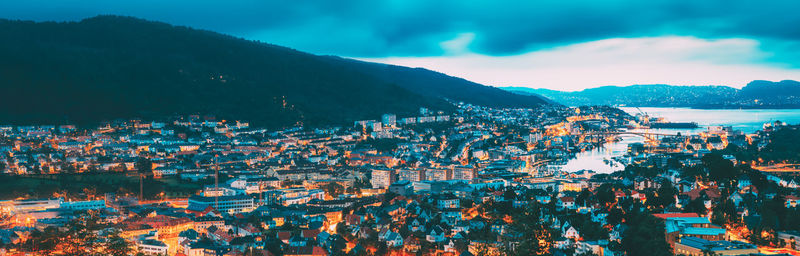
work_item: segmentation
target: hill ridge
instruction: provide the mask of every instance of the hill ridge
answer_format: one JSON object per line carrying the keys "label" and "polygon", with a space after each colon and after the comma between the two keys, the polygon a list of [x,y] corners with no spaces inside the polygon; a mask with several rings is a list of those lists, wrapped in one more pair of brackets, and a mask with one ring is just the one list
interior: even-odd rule
{"label": "hill ridge", "polygon": [[[304,124],[339,124],[358,119],[375,119],[385,112],[412,116],[420,107],[449,111],[454,107],[442,97],[443,84],[456,84],[463,92],[487,91],[485,86],[449,77],[434,76],[430,70],[413,70],[414,79],[400,79],[393,71],[379,75],[367,67],[374,64],[341,58],[315,55],[276,45],[239,38],[214,32],[124,16],[102,15],[75,22],[43,22],[0,20],[0,37],[15,39],[0,41],[0,75],[4,80],[0,85],[0,95],[14,95],[0,102],[0,123],[89,123],[120,118],[157,118],[178,114],[212,114],[226,118],[248,119],[255,124],[276,127]],[[535,107],[545,103],[537,97],[517,95],[489,87],[491,96],[488,100],[477,96],[458,95],[450,100],[493,106]],[[510,103],[501,100],[505,97],[516,99]]]}

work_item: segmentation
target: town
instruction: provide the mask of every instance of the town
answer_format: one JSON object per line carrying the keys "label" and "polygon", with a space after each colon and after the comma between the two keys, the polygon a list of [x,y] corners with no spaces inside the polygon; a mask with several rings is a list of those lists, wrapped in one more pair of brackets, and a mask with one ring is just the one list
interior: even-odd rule
{"label": "town", "polygon": [[[422,108],[413,116],[384,115],[342,126],[301,127],[273,130],[252,126],[245,120],[225,120],[209,115],[176,116],[165,120],[116,120],[92,128],[73,125],[0,126],[0,216],[0,254],[9,255],[566,255],[748,255],[777,254],[800,255],[800,199],[798,173],[800,127],[776,121],[749,135],[730,127],[709,127],[692,134],[675,134],[640,128],[650,117],[630,114],[610,106],[570,107],[547,105],[537,109],[500,109],[455,102],[457,111],[452,113]],[[607,160],[609,165],[623,166],[618,172],[602,173],[589,169],[569,173],[562,168],[574,155],[620,141],[620,136],[637,136],[644,142],[628,144],[626,155]]]}

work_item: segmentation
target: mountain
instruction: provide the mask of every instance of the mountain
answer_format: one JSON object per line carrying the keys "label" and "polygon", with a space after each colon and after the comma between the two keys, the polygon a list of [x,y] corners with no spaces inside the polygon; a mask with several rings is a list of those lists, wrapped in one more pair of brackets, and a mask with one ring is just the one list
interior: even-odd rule
{"label": "mountain", "polygon": [[[456,101],[463,101],[478,105],[498,107],[534,107],[539,104],[548,103],[552,103],[545,98],[536,94],[522,95],[508,92],[504,90],[494,87],[481,85],[461,78],[453,77],[440,73],[431,71],[421,68],[411,68],[402,66],[388,65],[377,63],[363,62],[351,60],[359,69],[384,80],[391,81],[403,87],[412,91],[431,96],[450,99]],[[432,81],[438,81],[433,84]]]}
{"label": "mountain", "polygon": [[99,16],[76,22],[40,22],[0,20],[0,51],[0,104],[0,123],[72,123],[87,124],[119,118],[160,118],[177,114],[212,114],[224,118],[246,119],[255,124],[273,127],[292,125],[298,122],[306,124],[332,124],[367,118],[374,119],[385,113],[412,115],[421,107],[448,111],[454,108],[446,99],[489,106],[535,107],[545,103],[540,97],[523,96],[423,69],[416,69],[364,62],[336,57],[314,55],[279,46],[237,38],[213,32],[120,16]]}
{"label": "mountain", "polygon": [[545,89],[535,89],[523,87],[503,87],[508,91],[523,95],[541,95],[562,104],[575,106],[582,105],[620,105],[646,107],[683,107],[706,108],[796,108],[800,107],[800,82],[789,80],[774,82],[757,80],[749,83],[741,89],[724,86],[680,86],[657,84],[653,85],[607,86],[592,88],[574,92],[568,92]]}
{"label": "mountain", "polygon": [[756,80],[749,83],[740,90],[742,96],[750,98],[761,98],[770,99],[781,98],[800,97],[800,82],[791,80],[784,80],[779,82],[775,82],[760,80]]}

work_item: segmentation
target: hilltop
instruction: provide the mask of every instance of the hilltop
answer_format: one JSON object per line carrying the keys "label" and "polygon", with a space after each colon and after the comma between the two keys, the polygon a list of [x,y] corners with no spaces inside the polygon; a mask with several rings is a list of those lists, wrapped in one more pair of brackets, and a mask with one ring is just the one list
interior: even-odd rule
{"label": "hilltop", "polygon": [[680,86],[659,84],[651,85],[607,86],[592,88],[574,92],[568,92],[546,89],[535,89],[523,87],[505,87],[502,89],[523,95],[542,95],[564,105],[620,105],[646,107],[683,107],[706,108],[796,108],[800,107],[800,82],[789,80],[777,82],[754,80],[741,89],[725,86]]}

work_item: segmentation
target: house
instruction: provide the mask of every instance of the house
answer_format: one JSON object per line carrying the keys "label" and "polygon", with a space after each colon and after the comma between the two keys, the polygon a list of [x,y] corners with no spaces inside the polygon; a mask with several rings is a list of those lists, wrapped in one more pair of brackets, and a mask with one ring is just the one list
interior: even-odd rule
{"label": "house", "polygon": [[576,240],[580,238],[580,235],[577,229],[575,228],[567,222],[565,222],[561,229],[562,231],[562,236],[568,238]]}
{"label": "house", "polygon": [[450,209],[457,208],[460,206],[460,202],[459,198],[456,197],[448,194],[443,196],[437,200],[437,208],[442,209]]}
{"label": "house", "polygon": [[569,197],[565,196],[558,199],[556,206],[561,209],[576,209],[576,207],[575,202],[573,197]]}
{"label": "house", "polygon": [[469,221],[469,225],[470,229],[477,230],[483,229],[486,225],[486,219],[485,219],[480,216],[476,216],[478,217],[473,218]]}
{"label": "house", "polygon": [[741,175],[738,179],[737,181],[737,185],[739,189],[752,185],[751,181],[749,177],[745,175]]}
{"label": "house", "polygon": [[455,246],[456,248],[455,240],[453,239],[446,239],[446,240],[443,247],[445,252],[451,253],[455,253],[456,251]]}
{"label": "house", "polygon": [[434,243],[441,242],[445,240],[445,235],[444,237],[445,232],[440,226],[436,225],[437,226],[432,227],[430,231],[426,233],[426,241]]}
{"label": "house", "polygon": [[413,253],[417,252],[421,248],[420,241],[415,237],[411,235],[410,235],[404,239],[404,248],[407,252],[411,252]]}
{"label": "house", "polygon": [[307,245],[309,240],[301,236],[293,236],[289,241],[289,246],[296,247],[303,247]]}
{"label": "house", "polygon": [[418,231],[425,232],[425,228],[424,224],[425,222],[420,218],[414,218],[408,225],[408,230],[410,230],[412,232],[416,232]]}
{"label": "house", "polygon": [[593,211],[591,214],[591,220],[594,222],[599,223],[602,225],[604,225],[609,214],[608,212],[604,211]]}
{"label": "house", "polygon": [[454,235],[461,232],[469,232],[470,228],[470,223],[466,221],[458,221],[454,226],[453,224],[452,232]]}
{"label": "house", "polygon": [[403,239],[400,235],[399,233],[393,232],[390,231],[388,235],[385,236],[385,239],[387,246],[392,247],[398,247],[403,246]]}
{"label": "house", "polygon": [[564,250],[564,249],[568,249],[570,247],[572,240],[562,236],[555,239],[553,244],[554,248]]}
{"label": "house", "polygon": [[449,209],[442,212],[442,218],[450,225],[454,225],[457,221],[462,220],[462,214],[460,210],[456,209]]}
{"label": "house", "polygon": [[546,204],[550,203],[551,199],[551,196],[547,195],[538,195],[536,196],[535,197],[537,202],[541,204]]}
{"label": "house", "polygon": [[491,231],[498,234],[505,234],[505,233],[507,230],[507,223],[503,220],[497,220],[491,224]]}
{"label": "house", "polygon": [[355,225],[359,225],[364,221],[364,217],[363,215],[349,214],[345,217],[346,225],[351,226]]}

